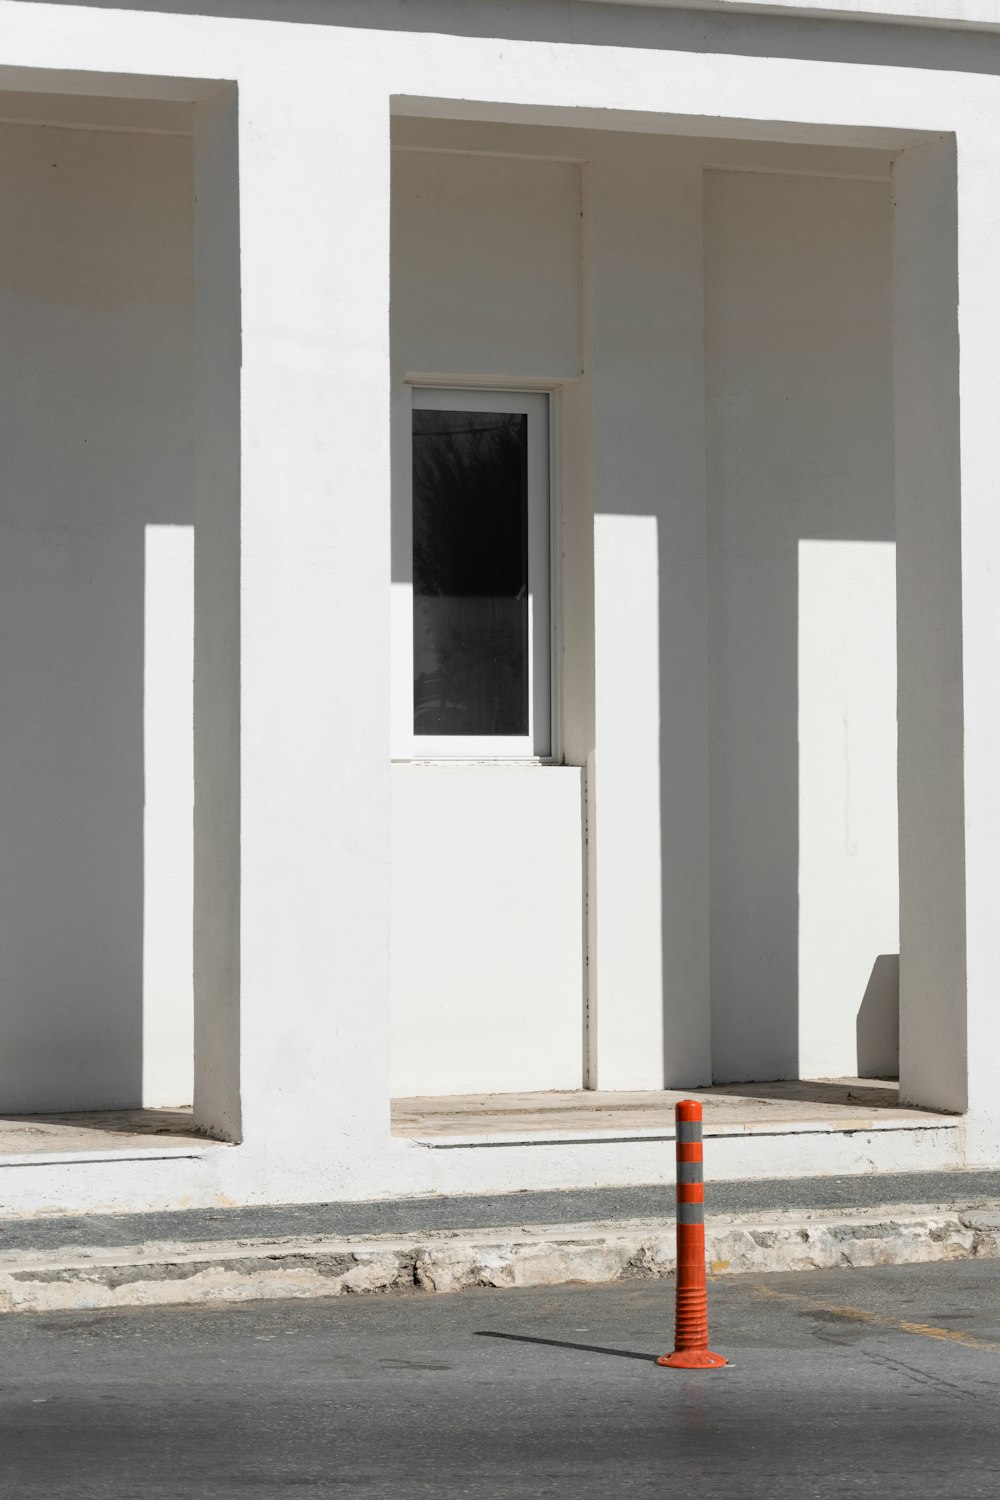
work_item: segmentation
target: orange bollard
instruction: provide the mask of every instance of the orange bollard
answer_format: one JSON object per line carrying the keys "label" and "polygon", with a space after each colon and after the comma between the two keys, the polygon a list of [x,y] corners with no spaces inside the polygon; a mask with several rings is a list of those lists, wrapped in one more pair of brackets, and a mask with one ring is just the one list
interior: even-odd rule
{"label": "orange bollard", "polygon": [[658,1357],[657,1364],[675,1368],[698,1369],[724,1367],[729,1361],[708,1348],[707,1293],[705,1258],[703,1149],[702,1136],[702,1104],[694,1100],[682,1100],[675,1106],[677,1180],[676,1193],[676,1289],[675,1348],[672,1354]]}

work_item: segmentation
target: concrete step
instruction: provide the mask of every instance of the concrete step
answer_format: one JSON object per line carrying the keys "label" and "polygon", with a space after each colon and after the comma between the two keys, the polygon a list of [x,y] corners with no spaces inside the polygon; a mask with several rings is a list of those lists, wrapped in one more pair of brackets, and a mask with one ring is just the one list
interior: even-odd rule
{"label": "concrete step", "polygon": [[[406,1234],[263,1234],[222,1238],[145,1240],[135,1243],[52,1244],[61,1223],[68,1238],[73,1220],[47,1221],[44,1249],[21,1243],[0,1250],[0,1312],[27,1312],[333,1296],[370,1293],[447,1293],[464,1289],[544,1286],[672,1277],[676,1262],[672,1217],[470,1228],[432,1228]],[[977,1201],[963,1207],[954,1203],[892,1203],[849,1209],[804,1208],[709,1215],[706,1224],[707,1258],[711,1275],[901,1264],[1000,1256],[1000,1204]],[[32,1222],[19,1221],[21,1241]]]}

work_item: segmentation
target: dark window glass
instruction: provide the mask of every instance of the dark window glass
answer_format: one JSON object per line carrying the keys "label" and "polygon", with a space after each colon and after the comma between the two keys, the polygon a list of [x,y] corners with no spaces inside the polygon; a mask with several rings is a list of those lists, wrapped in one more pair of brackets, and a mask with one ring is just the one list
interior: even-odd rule
{"label": "dark window glass", "polygon": [[413,485],[414,735],[521,736],[528,734],[527,416],[523,414],[418,409],[413,411]]}

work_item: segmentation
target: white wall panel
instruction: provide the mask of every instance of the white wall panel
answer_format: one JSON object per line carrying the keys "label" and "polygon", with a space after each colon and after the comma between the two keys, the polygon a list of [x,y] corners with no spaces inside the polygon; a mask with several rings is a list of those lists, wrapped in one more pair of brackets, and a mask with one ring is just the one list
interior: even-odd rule
{"label": "white wall panel", "polygon": [[394,153],[392,308],[395,364],[409,371],[541,379],[568,378],[580,374],[580,239],[581,197],[579,168],[571,163],[410,151]]}
{"label": "white wall panel", "polygon": [[393,766],[392,940],[392,1091],[394,1096],[579,1088],[582,1081],[583,907],[581,770],[573,767],[400,765]]}

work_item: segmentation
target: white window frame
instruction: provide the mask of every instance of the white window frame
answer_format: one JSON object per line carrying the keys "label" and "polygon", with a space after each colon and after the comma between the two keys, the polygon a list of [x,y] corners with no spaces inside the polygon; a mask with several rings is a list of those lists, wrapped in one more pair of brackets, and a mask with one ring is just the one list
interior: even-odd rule
{"label": "white window frame", "polygon": [[[408,385],[395,407],[393,481],[393,539],[394,573],[391,598],[392,700],[392,758],[399,760],[481,759],[530,760],[549,758],[552,749],[551,666],[550,400],[546,392]],[[528,491],[528,672],[529,733],[524,736],[426,736],[413,733],[412,412],[417,409],[493,411],[528,415],[527,473]]]}

